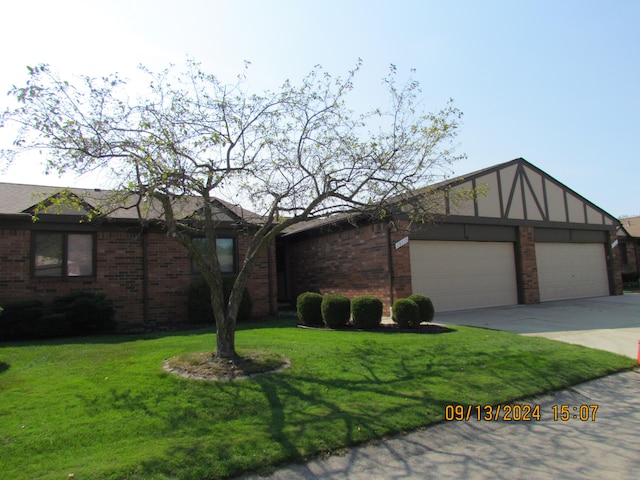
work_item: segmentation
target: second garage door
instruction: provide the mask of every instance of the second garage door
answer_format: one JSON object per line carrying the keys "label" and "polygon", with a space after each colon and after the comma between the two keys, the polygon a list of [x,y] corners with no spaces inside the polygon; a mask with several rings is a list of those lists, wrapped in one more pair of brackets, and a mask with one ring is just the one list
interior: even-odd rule
{"label": "second garage door", "polygon": [[609,295],[609,285],[604,246],[598,243],[536,243],[536,255],[540,296],[540,302],[548,301]]}
{"label": "second garage door", "polygon": [[430,241],[412,240],[410,246],[411,271],[413,292],[427,295],[432,299],[436,311],[446,311],[494,306],[513,305],[518,303],[514,248],[511,242],[476,242]]}

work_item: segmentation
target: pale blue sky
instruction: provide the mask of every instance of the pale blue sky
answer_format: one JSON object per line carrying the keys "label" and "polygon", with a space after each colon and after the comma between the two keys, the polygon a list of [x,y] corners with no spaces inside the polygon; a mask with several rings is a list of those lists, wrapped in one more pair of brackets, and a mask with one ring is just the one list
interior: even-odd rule
{"label": "pale blue sky", "polygon": [[[345,74],[361,57],[365,65],[356,83],[358,103],[379,103],[380,81],[392,62],[404,76],[415,67],[415,78],[421,82],[425,104],[430,109],[439,108],[451,96],[464,115],[459,151],[467,153],[468,159],[453,166],[460,175],[519,157],[526,159],[615,216],[640,213],[640,157],[636,144],[640,135],[640,52],[640,0],[473,1],[395,0],[296,0],[177,0],[58,0],[1,1],[0,6],[0,41],[3,47],[0,92],[25,81],[26,65],[48,63],[65,74],[105,74],[117,71],[127,77],[140,62],[157,69],[171,63],[183,63],[187,54],[202,62],[208,71],[230,81],[241,71],[244,59],[253,62],[248,74],[258,90],[275,87],[287,78],[297,80],[318,63],[334,74]],[[40,168],[27,161],[4,174],[2,180],[25,183],[97,186],[98,179],[58,179],[37,174]],[[8,101],[1,95],[0,108]]]}

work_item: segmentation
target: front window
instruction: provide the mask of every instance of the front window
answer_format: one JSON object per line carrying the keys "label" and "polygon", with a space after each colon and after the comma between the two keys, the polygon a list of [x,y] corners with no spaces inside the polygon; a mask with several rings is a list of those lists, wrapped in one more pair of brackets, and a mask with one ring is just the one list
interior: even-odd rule
{"label": "front window", "polygon": [[[217,254],[220,265],[221,272],[224,274],[231,274],[236,273],[236,257],[235,238],[221,237],[217,237],[216,242]],[[193,241],[196,248],[206,257],[206,238],[194,238]],[[195,262],[192,262],[192,268],[194,273],[201,273]]]}
{"label": "front window", "polygon": [[32,261],[33,275],[37,277],[71,277],[94,276],[94,248],[95,238],[94,234],[78,233],[40,232],[33,232],[33,248]]}

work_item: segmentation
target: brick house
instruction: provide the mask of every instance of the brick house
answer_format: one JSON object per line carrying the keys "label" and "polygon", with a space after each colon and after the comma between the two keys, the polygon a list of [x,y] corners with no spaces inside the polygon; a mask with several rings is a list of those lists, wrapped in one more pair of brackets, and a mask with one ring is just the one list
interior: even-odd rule
{"label": "brick house", "polygon": [[[292,305],[301,292],[340,293],[352,297],[365,294],[378,295],[387,310],[396,299],[420,292],[432,298],[437,311],[542,302],[562,299],[622,294],[621,253],[615,242],[620,221],[522,158],[507,162],[438,184],[431,191],[433,222],[422,224],[410,223],[406,211],[384,220],[332,217],[295,225],[284,232],[255,268],[248,286],[254,303],[254,317],[276,313],[279,302]],[[32,222],[32,205],[61,189],[0,183],[0,303],[26,299],[48,300],[75,290],[99,290],[115,301],[117,321],[121,330],[149,330],[182,325],[187,320],[186,291],[196,272],[182,246],[171,240],[157,225],[142,226],[134,209],[118,209],[100,221],[78,223],[86,211],[66,211],[40,215],[38,222]],[[219,202],[219,252],[228,275],[236,271],[251,238],[251,231],[239,230],[237,218],[251,219],[252,213],[239,207]],[[70,189],[89,206],[103,195],[99,190]],[[482,187],[487,191],[472,198],[455,194]],[[193,211],[194,206],[187,203],[183,209],[185,215]]]}
{"label": "brick house", "polygon": [[[562,299],[623,294],[618,250],[614,245],[618,220],[566,186],[523,159],[517,159],[438,184],[432,193],[438,205],[434,222],[409,226],[408,216],[398,215],[394,221],[382,220],[374,222],[356,219],[332,218],[296,226],[286,231],[277,243],[279,301],[293,301],[301,292],[340,293],[350,297],[365,294],[377,295],[388,309],[395,299],[419,292],[431,297],[437,311],[519,304],[529,304]],[[472,199],[455,193],[482,187],[487,191]]]}
{"label": "brick house", "polygon": [[[90,222],[82,221],[90,207],[107,197],[107,193],[99,190],[67,189],[80,200],[79,209],[63,207],[60,211],[38,214],[37,222],[32,221],[33,205],[56,195],[60,188],[0,183],[0,305],[13,301],[35,299],[47,302],[56,297],[78,290],[102,291],[115,302],[117,327],[123,331],[153,330],[180,326],[187,322],[187,293],[189,285],[197,272],[184,248],[178,243],[170,239],[162,229],[151,221],[143,227],[134,208],[118,208],[105,217]],[[251,238],[250,230],[239,229],[237,218],[254,215],[244,209],[218,201],[218,216],[219,228],[218,249],[224,274],[232,275],[237,271]],[[253,316],[266,316],[277,310],[275,283],[276,279],[275,252],[271,248],[258,263],[248,285],[254,303]],[[181,211],[185,215],[191,213],[194,205],[187,202]]]}
{"label": "brick house", "polygon": [[618,229],[618,235],[622,275],[630,280],[637,280],[640,275],[640,216],[636,216],[620,219],[620,225]]}

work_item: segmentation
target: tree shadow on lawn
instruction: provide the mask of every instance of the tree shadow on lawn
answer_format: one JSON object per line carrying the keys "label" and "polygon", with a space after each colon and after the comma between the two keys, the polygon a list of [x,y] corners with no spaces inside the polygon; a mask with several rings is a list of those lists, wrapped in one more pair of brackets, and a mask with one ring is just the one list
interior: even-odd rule
{"label": "tree shadow on lawn", "polygon": [[[393,369],[381,362],[378,344],[354,345],[350,363],[335,366],[335,376],[331,372],[314,371],[313,366],[298,365],[281,373],[232,382],[206,382],[180,379],[175,382],[171,393],[165,390],[148,395],[142,392],[113,392],[96,400],[101,408],[132,409],[154,417],[154,405],[170,397],[190,399],[162,413],[163,432],[180,437],[179,441],[156,458],[143,461],[141,465],[143,472],[174,475],[182,465],[202,465],[202,477],[238,475],[250,471],[265,473],[284,462],[301,462],[386,436],[404,433],[403,429],[415,429],[442,419],[447,404],[456,404],[465,393],[481,389],[500,390],[513,378],[499,374],[504,369],[516,369],[527,373],[511,389],[514,398],[531,395],[527,390],[530,379],[545,370],[544,366],[527,364],[516,352],[505,351],[499,362],[495,362],[494,355],[473,351],[473,363],[463,356],[449,356],[447,342],[408,352],[400,352],[394,359]],[[226,429],[225,424],[232,425],[243,416],[252,418],[254,433],[248,437],[241,424],[240,430]],[[477,369],[464,377],[466,385],[457,385],[455,373],[463,369]],[[495,383],[474,382],[482,374],[495,376]],[[558,386],[544,381],[539,383],[542,388],[554,390]],[[571,362],[562,362],[561,370],[571,370]],[[230,471],[216,472],[221,462]],[[214,423],[206,412],[216,412]]]}
{"label": "tree shadow on lawn", "polygon": [[[379,357],[378,347],[374,345],[361,345],[354,348],[354,363],[351,367],[351,377],[357,371],[357,378],[323,378],[295,373],[260,377],[256,380],[269,404],[270,415],[268,428],[272,439],[280,445],[285,456],[282,461],[303,462],[313,457],[381,438],[387,434],[398,434],[398,415],[412,409],[411,418],[420,417],[424,422],[410,423],[410,428],[418,428],[444,415],[445,407],[453,398],[438,398],[427,387],[413,391],[409,384],[422,378],[428,378],[435,365],[429,362],[419,363],[413,361],[415,353],[398,357],[394,374],[390,376],[388,370],[375,362]],[[300,404],[305,407],[299,411],[287,411],[287,405]],[[260,465],[261,471],[270,471],[274,465]],[[331,392],[341,392],[342,403],[333,396]],[[371,408],[375,400],[375,409]]]}
{"label": "tree shadow on lawn", "polygon": [[[348,373],[334,377],[312,373],[303,367],[296,373],[288,370],[277,374],[262,376],[247,380],[226,382],[209,382],[180,380],[175,383],[175,395],[180,397],[192,389],[210,391],[205,395],[188,395],[189,401],[163,415],[163,429],[168,433],[182,430],[181,440],[159,458],[142,462],[142,472],[174,475],[180,465],[209,465],[212,470],[217,462],[224,461],[233,471],[220,472],[220,476],[239,475],[248,471],[267,472],[283,462],[301,462],[317,456],[379,438],[398,431],[398,414],[407,409],[411,410],[410,418],[433,418],[444,409],[449,399],[436,398],[427,387],[414,391],[407,385],[428,373],[430,365],[420,365],[401,357],[392,376],[382,371],[382,365],[373,361],[379,354],[375,345],[364,345],[353,349],[355,362]],[[111,398],[98,400],[119,408],[134,408],[142,413],[154,409],[150,405],[165,398],[166,391],[154,399],[132,392],[112,392]],[[239,416],[250,416],[254,432],[249,438],[243,431],[225,430],[224,424],[234,425]],[[211,423],[203,412],[217,410],[222,417]],[[360,364],[371,364],[364,370]],[[370,408],[375,401],[376,409]]]}
{"label": "tree shadow on lawn", "polygon": [[2,361],[0,361],[0,374],[4,373],[6,371],[10,368],[10,366],[9,364]]}
{"label": "tree shadow on lawn", "polygon": [[[403,422],[411,428],[418,428],[442,418],[447,404],[457,403],[461,394],[453,374],[463,368],[474,368],[478,375],[483,372],[496,377],[492,389],[511,380],[501,369],[518,369],[526,372],[516,388],[525,393],[527,380],[548,368],[543,365],[529,365],[515,352],[507,350],[501,353],[500,363],[493,360],[494,356],[473,349],[473,362],[469,363],[468,355],[448,356],[448,343],[444,342],[408,352],[399,351],[391,370],[380,359],[379,343],[355,344],[350,351],[352,361],[335,367],[335,377],[330,372],[314,371],[313,365],[296,365],[283,372],[240,381],[216,382],[176,379],[170,388],[159,391],[114,390],[91,399],[84,398],[90,409],[96,412],[109,408],[133,411],[162,423],[161,435],[177,436],[176,442],[155,458],[141,461],[142,472],[175,475],[183,465],[200,465],[203,469],[201,477],[239,475],[248,471],[267,472],[283,462],[298,462],[395,433],[401,433]],[[224,426],[232,425],[241,417],[251,417],[256,433],[247,437],[246,425],[239,425],[237,432]],[[189,399],[168,410],[160,409],[155,406],[171,397]],[[471,383],[463,386],[468,391],[483,387],[482,383],[474,384],[475,373],[464,378]],[[560,369],[570,371],[573,362],[562,362]],[[543,388],[556,389],[552,382],[539,382]],[[435,389],[432,380],[441,386],[450,383],[449,388]],[[228,471],[216,472],[220,462]],[[215,418],[206,412],[215,412]]]}
{"label": "tree shadow on lawn", "polygon": [[[444,362],[440,360],[442,352],[421,351],[399,356],[395,364],[394,375],[390,377],[387,369],[377,368],[375,361],[380,355],[375,345],[363,345],[354,349],[354,357],[359,361],[360,379],[318,378],[296,374],[267,376],[256,380],[270,406],[269,433],[288,455],[283,461],[302,462],[312,457],[391,435],[407,433],[398,428],[398,419],[404,411],[411,409],[409,430],[422,427],[442,420],[447,405],[456,403],[476,391],[482,394],[480,398],[492,398],[496,401],[515,401],[558,390],[557,379],[539,379],[536,386],[531,388],[532,379],[549,369],[543,364],[530,364],[517,353],[505,352],[500,362],[494,363],[494,355],[476,353],[472,365],[466,358],[450,357]],[[443,367],[449,372],[472,368],[477,368],[478,377],[488,369],[495,380],[489,383],[485,380],[474,381],[475,374],[467,375],[465,385],[456,385],[454,378],[442,372]],[[571,361],[555,364],[557,377],[570,378],[575,367]],[[332,400],[331,391],[349,391],[349,405]],[[287,405],[301,401],[311,411],[287,412]],[[375,396],[375,410],[365,401],[358,407],[359,399],[364,396]],[[505,370],[524,372],[517,381],[505,374]],[[430,380],[437,377],[440,385],[450,383],[449,388],[441,389],[431,385]],[[304,448],[311,443],[305,437],[311,429],[317,432],[312,438],[311,450]],[[273,466],[265,465],[260,467],[262,472],[269,471]],[[412,383],[420,382],[422,388],[413,389]],[[426,355],[419,361],[415,360],[421,353]],[[323,437],[323,432],[328,432],[328,437]],[[297,417],[294,422],[290,415]]]}

